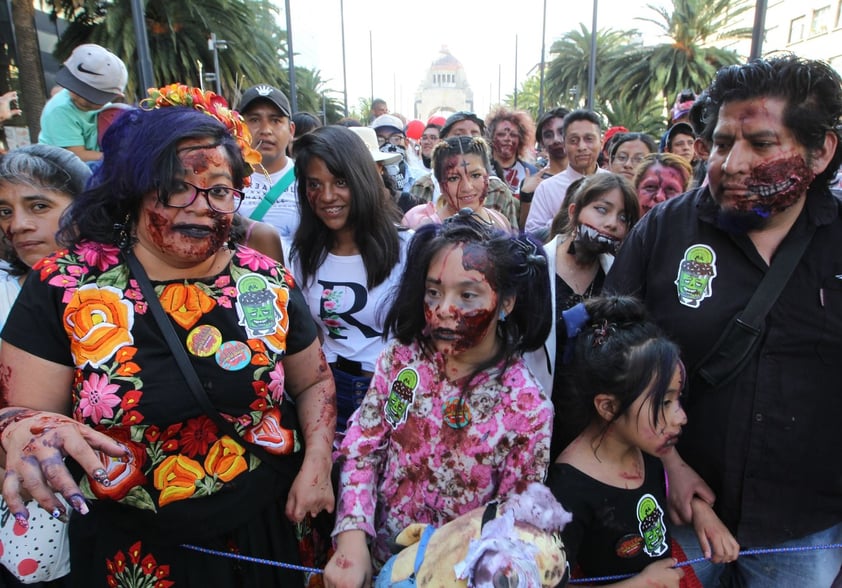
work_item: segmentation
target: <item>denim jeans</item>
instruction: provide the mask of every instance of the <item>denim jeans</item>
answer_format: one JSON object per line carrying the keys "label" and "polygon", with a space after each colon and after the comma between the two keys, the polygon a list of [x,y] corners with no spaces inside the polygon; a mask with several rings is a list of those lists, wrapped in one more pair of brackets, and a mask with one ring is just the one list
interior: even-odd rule
{"label": "denim jeans", "polygon": [[[830,588],[842,567],[842,548],[742,556],[730,564],[714,564],[706,560],[692,567],[705,588],[752,588],[789,587]],[[822,531],[773,546],[741,546],[741,550],[763,547],[784,548],[814,546],[842,543],[842,523]],[[680,543],[689,560],[703,556],[692,526],[671,527],[672,536]]]}

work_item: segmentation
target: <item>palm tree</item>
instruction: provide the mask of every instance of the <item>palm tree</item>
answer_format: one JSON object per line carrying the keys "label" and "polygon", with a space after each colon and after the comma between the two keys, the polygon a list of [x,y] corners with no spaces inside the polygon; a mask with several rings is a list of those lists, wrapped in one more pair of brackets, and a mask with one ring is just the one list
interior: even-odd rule
{"label": "palm tree", "polygon": [[[517,109],[528,112],[533,119],[537,121],[539,106],[539,93],[540,79],[538,75],[532,75],[524,81],[518,90],[517,99]],[[510,108],[514,108],[514,98],[513,94],[509,94],[504,99],[504,103]]]}
{"label": "palm tree", "polygon": [[660,101],[653,101],[642,107],[621,99],[599,105],[598,110],[607,118],[607,127],[618,126],[623,126],[635,132],[645,132],[657,138],[664,132],[663,111],[663,106]]}
{"label": "palm tree", "polygon": [[[275,23],[277,10],[269,0],[193,0],[189,1],[147,0],[145,12],[154,77],[158,86],[174,82],[200,85],[200,70],[213,71],[213,54],[207,44],[211,32],[227,42],[228,49],[218,51],[223,94],[234,102],[243,86],[264,82],[279,86],[287,78],[281,64],[286,61],[285,34]],[[104,3],[96,0],[49,0],[57,12],[71,18],[71,23],[60,39],[55,51],[56,57],[62,60],[67,57],[75,46],[87,42],[96,43],[108,48],[124,60],[130,72],[126,95],[131,98],[143,98],[146,94],[145,89],[138,88],[135,60],[137,54],[133,27],[127,25],[131,20],[130,2],[124,0]]]}
{"label": "palm tree", "polygon": [[19,100],[30,135],[30,140],[35,143],[40,132],[40,116],[46,100],[45,85],[35,26],[34,3],[30,0],[11,0],[12,18],[15,30],[18,73],[20,87]]}
{"label": "palm tree", "polygon": [[[545,86],[547,101],[571,108],[582,108],[586,102],[590,61],[591,32],[581,23],[580,29],[568,32],[552,44],[549,54],[554,55],[548,65],[545,77]],[[597,32],[596,79],[594,104],[611,98],[617,95],[617,87],[614,78],[614,64],[630,51],[638,35],[637,30],[621,31],[600,28]]]}
{"label": "palm tree", "polygon": [[[342,102],[337,98],[328,95],[335,92],[325,88],[325,83],[321,78],[320,71],[296,67],[297,104],[299,111],[306,111],[315,114],[321,118],[323,112],[325,120],[329,123],[335,122],[343,116],[344,112]],[[289,91],[288,85],[282,88],[285,92]]]}
{"label": "palm tree", "polygon": [[658,17],[638,19],[657,25],[669,41],[652,46],[644,47],[627,55],[619,62],[615,82],[622,90],[624,98],[641,105],[658,98],[667,106],[678,92],[687,87],[698,92],[707,87],[719,68],[740,62],[736,52],[719,47],[724,41],[751,37],[751,28],[734,28],[729,24],[752,7],[750,0],[673,0],[672,10],[663,7],[648,5],[649,9],[656,13]]}

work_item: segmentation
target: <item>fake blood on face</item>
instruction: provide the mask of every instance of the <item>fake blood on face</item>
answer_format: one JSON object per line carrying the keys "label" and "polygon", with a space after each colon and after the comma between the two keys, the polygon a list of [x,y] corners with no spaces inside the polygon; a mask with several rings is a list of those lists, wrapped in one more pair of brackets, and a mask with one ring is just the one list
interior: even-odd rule
{"label": "fake blood on face", "polygon": [[442,251],[434,257],[428,273],[424,312],[430,335],[437,350],[444,355],[457,356],[472,350],[489,346],[493,349],[498,299],[496,292],[480,268],[488,268],[490,263],[486,252],[481,246],[458,244]]}

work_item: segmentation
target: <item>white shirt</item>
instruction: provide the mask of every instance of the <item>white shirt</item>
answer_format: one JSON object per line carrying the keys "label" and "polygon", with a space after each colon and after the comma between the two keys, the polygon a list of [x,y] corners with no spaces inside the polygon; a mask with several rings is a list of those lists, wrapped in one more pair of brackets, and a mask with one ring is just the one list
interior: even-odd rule
{"label": "white shirt", "polygon": [[[296,190],[297,182],[293,181],[287,189],[283,192],[261,220],[275,227],[279,233],[286,249],[291,241],[300,222],[300,213]],[[251,175],[251,185],[245,189],[245,196],[238,212],[247,218],[257,207],[267,192],[290,170],[294,169],[294,162],[291,158],[287,158],[287,164],[283,169],[268,176],[262,172],[256,171]]]}
{"label": "white shirt", "polygon": [[[568,188],[574,181],[585,176],[574,170],[569,165],[565,170],[540,182],[536,190],[529,211],[524,230],[528,232],[534,232],[549,226],[561,207]],[[595,173],[609,173],[608,170],[598,167]]]}
{"label": "white shirt", "polygon": [[[399,281],[406,259],[406,253],[413,231],[400,231],[400,257],[387,279],[371,290],[367,289],[367,276],[361,255],[339,256],[329,253],[309,284],[298,281],[313,318],[323,335],[322,348],[329,363],[335,362],[338,356],[362,363],[362,370],[373,371],[377,357],[385,345],[382,336],[385,317],[393,300],[392,291]],[[293,259],[295,276],[301,276],[299,258]]]}

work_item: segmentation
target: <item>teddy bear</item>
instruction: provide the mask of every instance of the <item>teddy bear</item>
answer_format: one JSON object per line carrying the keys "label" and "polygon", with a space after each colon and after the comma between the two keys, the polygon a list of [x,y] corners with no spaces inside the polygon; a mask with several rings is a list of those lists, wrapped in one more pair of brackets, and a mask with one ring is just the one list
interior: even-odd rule
{"label": "teddy bear", "polygon": [[556,500],[546,486],[533,482],[521,493],[512,495],[502,502],[475,509],[438,528],[420,524],[410,525],[397,536],[396,543],[405,547],[390,559],[382,569],[375,583],[375,588],[445,588],[552,588],[565,584],[568,574],[565,551],[561,540],[561,531],[572,517]]}

